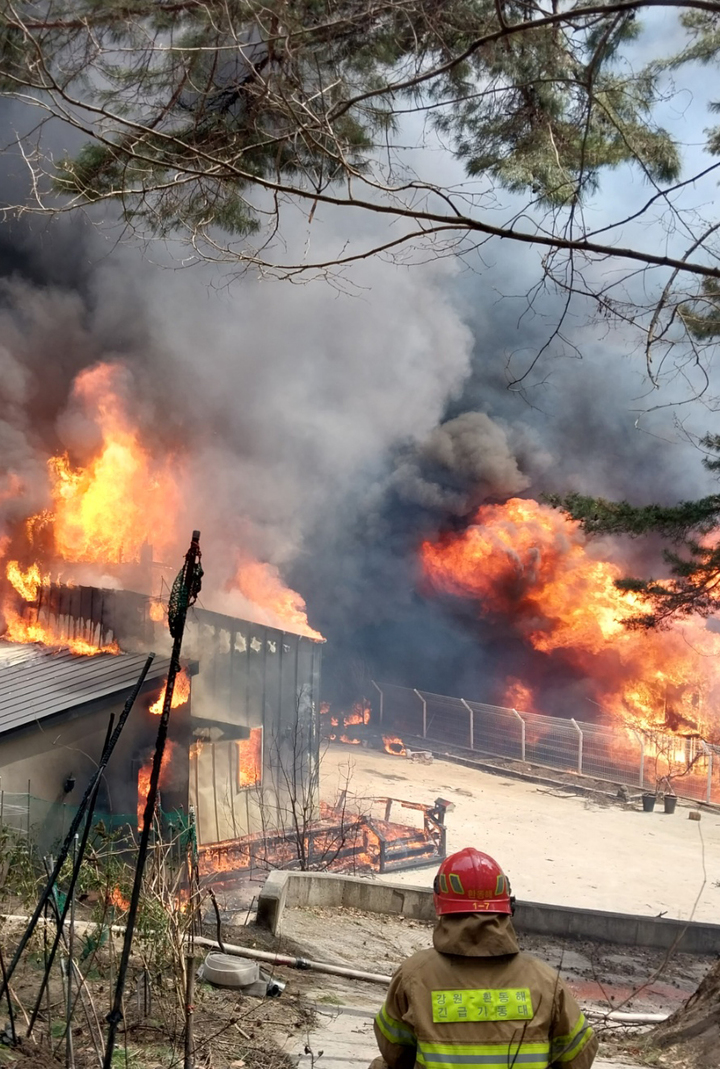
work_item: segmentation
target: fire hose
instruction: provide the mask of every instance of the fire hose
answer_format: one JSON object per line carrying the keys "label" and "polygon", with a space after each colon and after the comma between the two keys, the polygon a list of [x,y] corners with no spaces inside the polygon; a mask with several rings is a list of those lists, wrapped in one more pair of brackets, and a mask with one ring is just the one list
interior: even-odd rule
{"label": "fire hose", "polygon": [[204,937],[194,937],[195,945],[205,947],[209,949],[221,949],[227,954],[265,962],[271,964],[293,968],[300,970],[310,970],[331,975],[334,975],[386,985],[390,984],[391,976],[387,975],[355,970],[348,967],[313,961],[298,957],[265,951],[256,950],[223,942],[222,947],[217,940]]}
{"label": "fire hose", "polygon": [[[194,945],[213,950],[217,949],[230,955],[261,961],[271,964],[303,970],[308,970],[381,984],[388,985],[392,978],[388,975],[359,971],[347,967],[308,960],[303,958],[276,953],[256,950],[223,942],[222,947],[216,940],[204,937],[195,936],[192,940]],[[75,921],[76,930],[84,932],[97,931],[97,922]],[[27,922],[28,918],[24,915],[10,914],[0,914],[0,919],[10,923]],[[124,925],[111,925],[113,934],[124,935],[126,929]]]}
{"label": "fire hose", "polygon": [[[222,951],[227,954],[303,971],[313,971],[387,986],[391,979],[390,975],[368,972],[324,962],[318,962],[299,957],[267,951],[262,951],[223,942]],[[661,1023],[669,1018],[669,1013],[627,1013],[619,1011],[603,1012],[599,1010],[588,1010],[587,1016],[618,1024],[632,1025],[653,1024]],[[219,942],[211,938],[195,936],[193,940],[195,945],[209,949],[221,949]],[[97,924],[93,922],[75,922],[75,926],[80,930],[96,930]],[[0,915],[7,921],[26,921],[27,917],[9,914]],[[113,932],[120,934],[124,933],[124,926],[112,925]]]}
{"label": "fire hose", "polygon": [[[388,975],[361,971],[342,966],[308,960],[303,958],[252,949],[223,942],[222,948],[225,953],[281,966],[339,976],[387,986],[392,978]],[[669,1019],[670,1013],[635,1013],[616,1011],[605,1012],[590,1010],[587,1015],[612,1023],[628,1025],[657,1024]],[[204,937],[195,937],[194,944],[212,949],[220,949],[220,945],[216,940]]]}
{"label": "fire hose", "polygon": [[[222,948],[225,953],[277,965],[303,970],[307,970],[385,985],[389,984],[391,977],[387,975],[356,970],[343,966],[308,960],[303,958],[252,949],[223,942]],[[619,1011],[604,1012],[599,1011],[588,1011],[588,1016],[619,1024],[656,1024],[667,1020],[670,1014],[666,1013],[627,1013]],[[194,944],[211,949],[221,949],[217,940],[204,937],[195,937]]]}

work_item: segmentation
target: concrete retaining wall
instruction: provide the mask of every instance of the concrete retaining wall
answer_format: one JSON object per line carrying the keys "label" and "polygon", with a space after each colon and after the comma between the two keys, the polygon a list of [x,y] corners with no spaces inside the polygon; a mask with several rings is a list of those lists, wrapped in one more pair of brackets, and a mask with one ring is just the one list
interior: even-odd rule
{"label": "concrete retaining wall", "polygon": [[[707,924],[518,901],[514,921],[518,932],[564,938],[586,939],[613,944],[661,949],[673,948],[686,953],[714,955],[720,953],[720,925]],[[258,923],[277,934],[281,932],[284,909],[294,907],[353,908],[369,912],[400,915],[413,919],[431,921],[435,918],[432,891],[427,888],[379,882],[363,878],[324,873],[311,873],[276,871],[268,876],[258,901]]]}

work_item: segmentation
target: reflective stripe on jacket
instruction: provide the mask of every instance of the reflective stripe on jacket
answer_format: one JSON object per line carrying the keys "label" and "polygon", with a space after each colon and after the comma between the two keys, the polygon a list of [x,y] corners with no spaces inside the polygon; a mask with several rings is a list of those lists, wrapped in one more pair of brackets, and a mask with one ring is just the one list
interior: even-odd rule
{"label": "reflective stripe on jacket", "polygon": [[443,1069],[590,1069],[597,1051],[597,1040],[574,998],[555,970],[531,956],[520,953],[509,916],[487,915],[458,915],[440,918],[434,934],[434,949],[422,950],[406,960],[393,976],[384,1005],[375,1018],[375,1032],[381,1055],[392,1069],[410,1069],[414,1066]]}

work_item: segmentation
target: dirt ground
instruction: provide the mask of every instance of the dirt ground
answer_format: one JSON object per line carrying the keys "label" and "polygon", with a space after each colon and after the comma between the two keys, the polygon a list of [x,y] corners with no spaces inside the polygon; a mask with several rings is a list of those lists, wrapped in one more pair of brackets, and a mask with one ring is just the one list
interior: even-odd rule
{"label": "dirt ground", "polygon": [[[674,953],[667,962],[664,952],[614,946],[586,941],[552,940],[525,935],[520,937],[521,948],[558,968],[584,1006],[601,1012],[621,1008],[627,1012],[671,1013],[695,990],[713,963],[712,959]],[[329,961],[368,971],[389,974],[406,956],[431,945],[432,924],[353,910],[290,909],[284,913],[283,937],[310,959]],[[383,989],[378,985],[347,983],[338,978],[334,993],[350,1000],[347,1004],[355,1006],[377,1006],[382,1001]],[[309,998],[320,1000],[329,980],[319,974],[307,973],[293,980]]]}
{"label": "dirt ground", "polygon": [[[643,813],[640,804],[586,798],[526,782],[494,775],[442,760],[426,765],[364,748],[335,744],[329,747],[322,762],[321,787],[325,800],[332,801],[349,774],[351,795],[359,812],[367,811],[370,797],[385,796],[432,804],[437,797],[449,798],[456,808],[446,816],[448,851],[471,845],[495,855],[509,876],[519,899],[580,907],[716,922],[720,914],[720,811],[705,810],[699,823],[688,821],[689,806],[679,804],[675,814]],[[381,879],[423,886],[432,884],[433,868],[389,873]]]}
{"label": "dirt ground", "polygon": [[[339,745],[329,748],[322,765],[322,792],[329,802],[350,773],[350,791],[360,812],[367,811],[370,797],[389,796],[431,804],[440,796],[456,803],[447,820],[449,851],[471,844],[496,855],[509,874],[519,898],[567,905],[716,921],[720,913],[720,813],[705,809],[700,823],[688,822],[688,808],[681,805],[673,816],[642,813],[638,805],[582,797],[439,760],[428,766],[364,749]],[[196,996],[197,1069],[316,1069],[317,1052],[324,1044],[336,1051],[338,1067],[367,1065],[373,1049],[371,1019],[383,999],[384,986],[281,968],[270,970],[288,985],[278,1000],[254,1000],[199,983]],[[662,954],[583,942],[548,941],[524,936],[522,947],[557,966],[589,1012],[603,1013],[612,1008],[645,1012],[673,1012],[698,986],[712,960],[675,954],[665,963]],[[406,955],[431,943],[429,924],[350,911],[289,910],[282,945],[301,956],[389,974]],[[139,964],[136,960],[125,1006],[127,1026],[114,1063],[120,1069],[174,1069],[182,1064],[181,996],[165,976],[152,975],[152,1008],[143,1016],[137,996]],[[0,1069],[48,1069],[65,1064],[62,1043],[62,993],[57,975],[51,991],[52,1036],[57,1058],[49,1050],[46,1017],[38,1034],[40,1047],[25,1039],[18,1049],[0,1045]],[[224,938],[242,945],[278,949],[270,934],[245,924],[262,879],[250,879],[242,894],[222,895]],[[643,1038],[603,1035],[603,1069],[652,1064],[681,1069],[699,1069],[699,1063],[669,1054],[647,1054]],[[20,1006],[18,1033],[25,1032],[24,1014],[30,1012],[40,977],[40,947],[15,974],[12,988]],[[107,965],[88,981],[102,1031],[112,992],[113,965]],[[88,1027],[81,1017],[75,1028],[77,1069],[89,1069],[99,1061],[88,1045]],[[375,878],[429,887],[435,866]],[[346,1037],[357,1046],[350,1060],[343,1053]],[[2,931],[6,961],[13,944]],[[0,1006],[0,1034],[8,1016]],[[720,1069],[720,1051],[716,1061],[701,1064]],[[323,1065],[336,1069],[328,1053]]]}
{"label": "dirt ground", "polygon": [[[315,972],[268,967],[268,972],[288,985],[280,998],[257,1000],[199,983],[195,995],[196,1069],[313,1069],[322,1049],[326,1069],[364,1069],[375,1053],[371,1022],[384,996],[384,984],[361,982]],[[664,963],[661,955],[583,942],[553,942],[527,937],[520,940],[523,948],[558,966],[588,1012],[604,1013],[611,1008],[652,1012],[672,1012],[698,985],[711,961],[679,954]],[[229,942],[261,949],[279,950],[307,958],[389,974],[405,956],[431,943],[431,924],[346,910],[293,909],[287,911],[282,939],[278,942],[267,931],[240,923],[224,923],[223,936]],[[181,1000],[168,977],[152,975],[152,1006],[144,1017],[136,994],[140,962],[135,959],[125,1005],[127,1032],[122,1032],[114,1064],[125,1069],[178,1069],[182,1064],[182,1031]],[[39,1047],[25,1039],[19,1049],[0,1046],[1,1069],[53,1069],[65,1064],[62,1037],[62,992],[56,975],[51,992],[55,1059],[49,1052],[45,1016],[38,1026]],[[634,1037],[603,1036],[600,1069],[620,1069],[627,1065],[665,1064],[677,1069],[684,1063],[671,1060],[648,1062]],[[40,953],[30,956],[13,977],[15,999],[28,1012],[38,988],[42,965]],[[88,983],[96,1013],[102,1023],[112,995],[112,972],[101,970]],[[87,1043],[87,1026],[81,1014],[74,1029],[78,1069],[94,1069],[98,1063]],[[25,1032],[20,1012],[18,1033]],[[0,1030],[6,1018],[0,1011]]]}
{"label": "dirt ground", "polygon": [[[712,959],[676,954],[667,959],[660,953],[587,942],[546,940],[535,937],[520,938],[522,948],[558,967],[597,1028],[601,1041],[598,1069],[653,1066],[681,1069],[717,1069],[720,1059],[695,1063],[682,1055],[648,1049],[648,1028],[632,1031],[605,1023],[601,1018],[611,1010],[671,1014],[691,995],[713,963]],[[431,944],[431,924],[352,910],[291,909],[285,912],[282,949],[304,957],[387,974],[406,956]],[[326,1069],[364,1069],[375,1053],[371,1022],[384,996],[384,986],[308,971],[300,971],[276,970],[288,982],[287,993],[306,1001],[316,1011],[316,1023],[299,1053],[298,1069],[312,1069],[321,1049]],[[272,946],[271,937],[255,929],[255,946]],[[240,938],[252,938],[253,929],[246,928]]]}
{"label": "dirt ground", "polygon": [[[195,992],[193,1017],[195,1034],[196,1069],[292,1069],[316,1020],[315,1010],[301,991],[288,990],[280,999],[254,998],[198,981]],[[183,999],[171,976],[151,969],[147,975],[150,1001],[141,1000],[143,964],[141,955],[134,952],[129,970],[124,1007],[125,1022],[120,1026],[113,1064],[118,1069],[181,1069],[184,1053]],[[0,1069],[56,1069],[66,1065],[64,1035],[65,999],[58,965],[52,971],[48,1002],[45,998],[32,1036],[27,1039],[27,1027],[43,974],[42,940],[34,937],[11,981],[18,1046],[7,1045],[9,1030],[6,1002],[0,1004]],[[106,1033],[105,1017],[113,999],[118,947],[112,952],[105,947],[87,974],[86,1012],[79,1004],[73,1020],[74,1062],[76,1069],[97,1069],[99,1062],[98,1047],[103,1050]],[[4,959],[9,962],[20,926],[9,923],[0,932]],[[255,928],[233,929],[233,938],[246,945],[255,942]],[[197,951],[198,963],[208,951]],[[95,1034],[95,1048],[91,1038],[91,1027]]]}

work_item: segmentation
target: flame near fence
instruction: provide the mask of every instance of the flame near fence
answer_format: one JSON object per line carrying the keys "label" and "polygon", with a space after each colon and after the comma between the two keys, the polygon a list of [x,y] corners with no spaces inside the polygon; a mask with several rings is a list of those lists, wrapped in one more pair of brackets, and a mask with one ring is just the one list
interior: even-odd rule
{"label": "flame near fence", "polygon": [[622,724],[597,724],[530,713],[384,683],[374,683],[381,728],[405,737],[411,736],[486,755],[540,765],[559,771],[575,773],[649,791],[665,790],[693,800],[720,803],[720,760],[714,760],[720,749],[698,738],[645,730]]}

